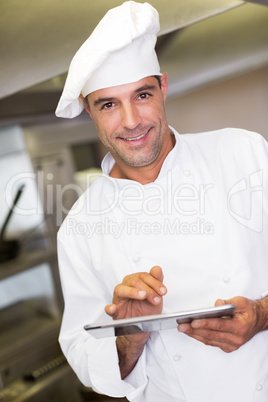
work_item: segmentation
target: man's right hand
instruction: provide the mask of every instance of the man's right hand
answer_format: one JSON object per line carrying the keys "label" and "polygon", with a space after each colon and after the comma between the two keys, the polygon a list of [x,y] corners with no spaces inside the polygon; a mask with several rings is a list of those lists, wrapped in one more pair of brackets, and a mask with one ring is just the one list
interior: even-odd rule
{"label": "man's right hand", "polygon": [[[143,272],[129,275],[124,278],[121,284],[117,285],[114,290],[113,303],[105,307],[105,312],[114,319],[128,318],[132,317],[156,314],[162,313],[163,303],[162,297],[168,292],[163,283],[163,274],[162,269],[158,266],[154,266],[149,273]],[[119,360],[119,364],[122,380],[133,370],[143,350],[145,344],[150,334],[148,333],[140,333],[135,335],[119,336],[116,341]]]}
{"label": "man's right hand", "polygon": [[163,302],[162,298],[167,292],[167,290],[163,283],[163,274],[162,269],[158,266],[154,266],[149,273],[143,272],[127,275],[120,284],[115,287],[112,304],[105,307],[105,312],[114,319],[128,318],[132,317],[156,314],[160,314],[162,312]]}

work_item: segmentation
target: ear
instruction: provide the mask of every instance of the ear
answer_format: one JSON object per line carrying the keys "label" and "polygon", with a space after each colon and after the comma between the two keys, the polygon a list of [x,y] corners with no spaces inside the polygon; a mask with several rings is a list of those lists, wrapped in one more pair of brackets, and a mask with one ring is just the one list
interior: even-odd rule
{"label": "ear", "polygon": [[92,119],[91,112],[89,106],[87,102],[83,96],[84,95],[80,94],[79,98],[83,103],[83,105],[85,109]]}
{"label": "ear", "polygon": [[166,97],[166,96],[168,88],[168,77],[166,72],[164,72],[161,77],[161,90],[163,94],[164,98],[165,101]]}

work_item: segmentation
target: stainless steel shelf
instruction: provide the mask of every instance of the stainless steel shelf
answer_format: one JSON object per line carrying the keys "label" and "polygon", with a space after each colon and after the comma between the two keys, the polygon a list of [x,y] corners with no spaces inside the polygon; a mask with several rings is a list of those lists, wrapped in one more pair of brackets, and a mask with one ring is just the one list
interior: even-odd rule
{"label": "stainless steel shelf", "polygon": [[11,276],[19,273],[46,262],[50,263],[54,263],[57,259],[56,250],[55,248],[51,248],[47,249],[40,249],[20,254],[18,257],[11,260],[0,263],[0,280],[4,279]]}

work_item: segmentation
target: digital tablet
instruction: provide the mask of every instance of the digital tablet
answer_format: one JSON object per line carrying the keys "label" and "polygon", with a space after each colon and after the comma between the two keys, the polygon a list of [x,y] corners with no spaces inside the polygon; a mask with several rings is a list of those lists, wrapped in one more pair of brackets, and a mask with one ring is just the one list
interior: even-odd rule
{"label": "digital tablet", "polygon": [[177,328],[178,325],[184,323],[188,323],[196,319],[213,318],[223,318],[230,317],[234,314],[235,306],[230,304],[221,306],[213,307],[181,312],[165,314],[153,315],[128,318],[108,321],[99,323],[89,324],[83,328],[96,338],[104,338],[114,336],[128,335],[143,332],[150,332]]}

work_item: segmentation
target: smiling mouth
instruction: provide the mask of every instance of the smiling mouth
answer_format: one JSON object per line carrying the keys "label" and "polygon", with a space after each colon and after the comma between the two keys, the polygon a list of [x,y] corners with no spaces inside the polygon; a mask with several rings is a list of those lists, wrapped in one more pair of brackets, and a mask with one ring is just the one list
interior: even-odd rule
{"label": "smiling mouth", "polygon": [[131,138],[123,138],[123,140],[128,141],[135,141],[139,140],[143,138],[147,135],[150,130],[147,130],[145,133],[137,137]]}

